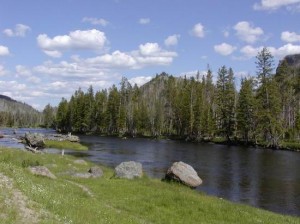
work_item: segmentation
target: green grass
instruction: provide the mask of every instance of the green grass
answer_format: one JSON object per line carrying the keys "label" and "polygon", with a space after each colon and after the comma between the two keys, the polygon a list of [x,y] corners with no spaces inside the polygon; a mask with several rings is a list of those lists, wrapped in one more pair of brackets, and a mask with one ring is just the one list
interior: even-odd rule
{"label": "green grass", "polygon": [[[207,224],[214,223],[219,224],[252,223],[300,223],[300,218],[281,215],[241,204],[234,203],[204,194],[175,183],[167,183],[145,177],[141,179],[129,180],[111,178],[114,171],[103,166],[104,176],[99,179],[80,179],[68,175],[68,171],[85,172],[95,164],[78,164],[73,162],[76,158],[69,156],[64,156],[49,154],[34,154],[25,151],[0,148],[0,172],[14,180],[14,186],[21,191],[32,201],[31,206],[36,212],[45,211],[40,217],[40,223],[146,223],[203,223]],[[47,166],[58,179],[51,179],[30,174],[26,165],[37,164]],[[8,223],[14,223],[15,212],[6,209]],[[0,208],[3,207],[2,193],[0,193]],[[85,192],[82,187],[88,189],[90,193]]]}
{"label": "green grass", "polygon": [[297,151],[300,151],[300,142],[283,142],[279,145],[282,147],[286,149]]}
{"label": "green grass", "polygon": [[64,141],[49,140],[45,140],[46,148],[51,148],[64,149],[81,150],[88,150],[88,147],[84,145],[77,142],[72,142],[64,140]]}

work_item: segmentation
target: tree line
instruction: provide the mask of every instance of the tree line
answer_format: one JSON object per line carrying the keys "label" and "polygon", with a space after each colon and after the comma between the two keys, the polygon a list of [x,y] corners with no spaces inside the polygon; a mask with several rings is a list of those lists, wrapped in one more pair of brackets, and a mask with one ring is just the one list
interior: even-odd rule
{"label": "tree line", "polygon": [[[69,101],[63,98],[58,106],[55,120],[52,113],[48,120],[48,124],[54,121],[57,129],[66,132],[70,131],[83,133],[92,132],[109,135],[134,136],[174,136],[196,141],[203,141],[221,138],[229,142],[238,140],[248,143],[263,143],[269,146],[278,147],[281,141],[299,141],[300,135],[300,69],[288,65],[287,61],[282,61],[274,74],[274,58],[266,47],[256,57],[257,76],[242,78],[239,92],[236,88],[233,69],[223,66],[218,70],[216,83],[214,83],[211,69],[207,68],[207,74],[201,77],[199,73],[193,77],[189,78],[185,77],[177,78],[165,73],[158,75],[149,82],[140,87],[136,85],[132,86],[126,78],[122,78],[119,89],[115,86],[94,92],[92,85],[85,93],[79,88],[71,97]],[[49,104],[44,113],[53,110]]]}
{"label": "tree line", "polygon": [[41,113],[30,106],[24,103],[18,102],[14,100],[9,97],[2,95],[0,95],[0,127],[36,127],[42,124],[43,122],[43,117],[42,113]]}

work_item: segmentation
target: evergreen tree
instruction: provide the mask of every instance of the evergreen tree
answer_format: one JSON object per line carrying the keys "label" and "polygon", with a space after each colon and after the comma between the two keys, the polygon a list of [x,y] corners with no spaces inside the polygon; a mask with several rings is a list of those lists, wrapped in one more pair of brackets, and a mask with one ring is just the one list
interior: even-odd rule
{"label": "evergreen tree", "polygon": [[293,69],[289,67],[287,61],[283,60],[279,65],[276,71],[275,78],[276,81],[279,88],[282,108],[282,112],[281,113],[282,115],[283,125],[285,132],[285,136],[284,137],[288,139],[294,138],[296,133],[295,127],[295,123],[297,111],[297,106],[296,89],[294,83],[296,83],[296,80],[294,75],[293,74]]}
{"label": "evergreen tree", "polygon": [[203,94],[203,100],[202,107],[203,109],[201,114],[202,128],[202,132],[204,137],[210,139],[212,139],[214,135],[216,130],[215,113],[215,87],[213,83],[213,77],[211,69],[208,67],[206,77],[203,77],[203,81],[202,82],[204,86],[202,96]]}
{"label": "evergreen tree", "polygon": [[249,142],[254,137],[255,123],[255,105],[254,84],[254,80],[251,78],[247,79],[242,79],[241,84],[241,88],[239,94],[237,106],[237,128],[243,139],[247,142]]}
{"label": "evergreen tree", "polygon": [[275,82],[274,75],[272,74],[273,68],[273,57],[270,52],[267,48],[263,48],[263,50],[258,53],[256,65],[257,65],[257,78],[259,85],[257,91],[257,109],[258,107],[257,116],[258,122],[257,131],[261,134],[263,139],[269,146],[278,147],[279,145],[279,139],[282,133],[281,110],[280,94],[277,82]]}
{"label": "evergreen tree", "polygon": [[84,105],[83,112],[84,116],[82,125],[85,130],[82,131],[90,131],[94,129],[95,125],[95,116],[94,112],[95,102],[94,95],[94,91],[92,86],[90,86],[87,91],[84,95]]}
{"label": "evergreen tree", "polygon": [[68,101],[64,98],[63,97],[60,103],[59,103],[56,115],[56,123],[58,130],[65,132],[69,130],[69,126],[68,111]]}
{"label": "evergreen tree", "polygon": [[95,97],[95,102],[94,111],[93,113],[95,117],[95,122],[96,130],[101,133],[107,133],[107,127],[106,123],[107,119],[107,115],[106,110],[107,112],[107,107],[108,95],[107,90],[104,90],[96,92]]}
{"label": "evergreen tree", "polygon": [[108,133],[111,134],[117,134],[119,130],[120,108],[120,96],[116,86],[114,85],[110,88],[108,98],[106,115],[108,128]]}
{"label": "evergreen tree", "polygon": [[55,111],[53,107],[52,108],[50,104],[47,104],[44,109],[43,111],[44,121],[44,125],[46,128],[55,127]]}
{"label": "evergreen tree", "polygon": [[235,122],[235,94],[234,75],[232,69],[226,70],[228,69],[224,66],[219,69],[217,82],[216,89],[217,116],[217,124],[220,134],[227,138],[227,141],[230,141],[230,137],[234,134]]}
{"label": "evergreen tree", "polygon": [[196,139],[196,141],[198,141],[202,138],[204,133],[203,130],[204,123],[202,114],[204,114],[204,110],[203,105],[204,107],[203,100],[204,102],[203,95],[203,88],[204,82],[201,82],[200,77],[200,73],[198,72],[196,76],[195,97],[194,115],[195,119],[193,134],[194,132]]}

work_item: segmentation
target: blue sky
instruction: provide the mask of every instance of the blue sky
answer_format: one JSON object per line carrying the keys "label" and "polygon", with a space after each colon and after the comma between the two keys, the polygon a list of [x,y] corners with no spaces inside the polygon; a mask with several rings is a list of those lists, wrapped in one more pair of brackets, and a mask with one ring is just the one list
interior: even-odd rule
{"label": "blue sky", "polygon": [[208,63],[215,74],[222,65],[234,68],[237,84],[241,76],[255,75],[255,55],[264,46],[268,47],[275,57],[275,65],[287,54],[300,53],[300,0],[230,0],[226,1],[216,0],[109,0],[28,0],[24,1],[10,0],[0,0],[0,93],[29,104],[41,110],[49,103],[56,107],[62,97],[68,98],[80,87],[84,90],[91,85],[97,90],[119,83],[123,75],[133,83],[142,84],[163,71],[176,76],[185,74],[191,75],[198,71],[204,74]]}

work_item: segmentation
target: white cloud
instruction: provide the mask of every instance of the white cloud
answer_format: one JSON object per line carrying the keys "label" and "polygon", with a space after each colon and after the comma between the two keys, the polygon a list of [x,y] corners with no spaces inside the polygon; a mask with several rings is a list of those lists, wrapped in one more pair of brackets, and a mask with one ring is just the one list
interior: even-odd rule
{"label": "white cloud", "polygon": [[1,45],[0,46],[0,56],[6,56],[10,54],[8,47]]}
{"label": "white cloud", "polygon": [[160,46],[156,43],[147,43],[143,45],[141,45],[139,46],[139,50],[141,54],[141,55],[148,56],[156,54],[160,52],[161,52],[161,50]]}
{"label": "white cloud", "polygon": [[8,74],[8,72],[3,65],[0,65],[0,76],[4,76],[4,75]]}
{"label": "white cloud", "polygon": [[23,79],[22,81],[24,81],[24,77],[25,79],[26,77],[26,81],[32,84],[33,82],[33,84],[37,84],[41,82],[41,79],[40,78],[33,75],[32,76],[32,71],[28,68],[25,66],[21,65],[17,65],[15,68],[16,72],[16,78],[20,78]]}
{"label": "white cloud", "polygon": [[132,85],[138,84],[137,85],[137,86],[141,86],[146,83],[150,81],[152,78],[152,76],[137,76],[139,77],[134,77],[128,80],[131,84]]}
{"label": "white cloud", "polygon": [[180,37],[181,36],[177,34],[173,34],[175,35],[168,36],[165,40],[164,42],[166,46],[174,46],[178,44],[178,41]]}
{"label": "white cloud", "polygon": [[227,30],[223,31],[224,38],[225,36],[226,38],[230,36],[230,32]]}
{"label": "white cloud", "polygon": [[84,17],[82,20],[82,22],[87,22],[92,24],[93,25],[99,25],[104,26],[104,27],[108,25],[109,22],[106,20],[102,18],[97,19],[99,18]]}
{"label": "white cloud", "polygon": [[214,46],[214,50],[218,53],[224,56],[227,56],[233,53],[236,49],[237,48],[231,45],[226,43],[221,43],[223,44],[216,45]]}
{"label": "white cloud", "polygon": [[54,50],[44,50],[43,52],[47,55],[54,58],[58,58],[62,57],[62,53],[60,51]]}
{"label": "white cloud", "polygon": [[139,69],[148,66],[165,65],[169,65],[177,55],[177,53],[172,51],[167,51],[163,49],[156,43],[146,43],[140,45],[138,50],[134,50],[130,52],[126,52],[116,51],[110,54],[106,54],[92,58],[82,59],[75,57],[73,59],[77,67],[86,67],[98,69],[118,69],[122,68],[129,69]]}
{"label": "white cloud", "polygon": [[298,5],[299,7],[300,0],[261,0],[261,2],[259,3],[255,3],[253,7],[256,10],[276,10],[282,7],[285,7],[289,9],[292,9],[291,6],[296,5]]}
{"label": "white cloud", "polygon": [[99,51],[103,49],[107,43],[106,37],[104,33],[95,29],[91,30],[78,30],[70,32],[69,35],[57,36],[50,38],[45,34],[41,34],[37,37],[37,41],[39,46],[48,56],[55,57],[62,57],[62,51],[69,50],[75,50],[79,49]]}
{"label": "white cloud", "polygon": [[39,77],[33,76],[31,76],[27,78],[27,81],[30,83],[37,84],[41,83],[41,79]]}
{"label": "white cloud", "polygon": [[[299,54],[300,52],[300,45],[294,45],[290,43],[287,44],[278,48],[272,47],[268,47],[269,50],[272,55],[279,58],[282,58],[287,55],[292,54]],[[249,45],[248,45],[244,47],[239,51],[247,58],[251,58],[257,56],[257,53],[261,51],[263,48],[263,46],[257,47],[253,47]]]}
{"label": "white cloud", "polygon": [[134,57],[137,62],[137,64],[136,68],[139,68],[152,65],[168,65],[172,63],[174,58],[177,56],[177,52],[168,51],[161,49],[160,46],[156,43],[147,43],[139,46],[139,50],[131,52],[132,56]]}
{"label": "white cloud", "polygon": [[145,25],[150,23],[151,19],[150,21],[150,18],[140,18],[139,20],[139,24]]}
{"label": "white cloud", "polygon": [[300,34],[298,34],[294,32],[285,31],[281,33],[281,40],[282,40],[289,43],[298,42],[300,42]]}
{"label": "white cloud", "polygon": [[107,54],[100,56],[92,58],[89,58],[83,61],[87,62],[86,63],[91,65],[92,64],[100,66],[104,68],[110,67],[111,68],[126,68],[135,67],[137,62],[136,61],[132,56],[123,52],[117,51],[116,51],[111,54]]}
{"label": "white cloud", "polygon": [[22,24],[17,24],[14,29],[6,29],[2,32],[6,35],[10,37],[25,37],[27,32],[30,31],[31,28],[29,26]]}
{"label": "white cloud", "polygon": [[256,48],[252,46],[248,45],[244,46],[244,47],[240,49],[240,51],[246,58],[250,58],[255,57],[258,53],[260,51],[264,48],[262,47],[258,47]]}
{"label": "white cloud", "polygon": [[195,24],[191,32],[192,35],[197,37],[202,38],[205,36],[204,26],[200,23],[196,23],[198,24]]}
{"label": "white cloud", "polygon": [[12,90],[15,91],[22,91],[26,89],[26,84],[22,83],[18,83],[18,82],[14,80],[15,81],[0,81],[0,92],[11,92]]}
{"label": "white cloud", "polygon": [[259,40],[259,39],[264,33],[264,31],[259,27],[253,27],[249,22],[245,21],[240,21],[242,22],[239,22],[233,27],[236,31],[236,35],[237,35],[239,39],[248,43],[254,43]]}
{"label": "white cloud", "polygon": [[105,70],[96,65],[92,66],[84,63],[70,62],[62,61],[58,63],[54,63],[50,61],[47,62],[45,62],[41,65],[39,65],[33,68],[34,73],[45,75],[49,75],[52,77],[54,76],[65,79],[66,78],[74,79],[75,80],[96,77],[101,77],[105,75],[103,71]]}
{"label": "white cloud", "polygon": [[[68,60],[63,60],[56,62],[58,60],[48,61],[34,67],[27,67],[23,65],[17,65],[15,68],[15,74],[14,78],[16,82],[10,83],[8,82],[0,83],[0,92],[6,92],[15,99],[24,101],[30,104],[38,104],[38,108],[41,109],[48,103],[56,106],[62,97],[69,99],[76,89],[81,87],[84,92],[91,84],[97,90],[110,87],[114,84],[118,83],[125,71],[132,69],[140,69],[149,66],[162,66],[169,65],[177,55],[176,52],[166,50],[157,43],[145,43],[128,52],[123,52],[119,50],[109,53],[104,53],[95,57],[84,58],[74,55]],[[130,79],[131,82],[140,85],[150,80],[151,76],[140,76]],[[50,40],[50,49],[55,49],[51,38]],[[0,66],[0,74],[6,70]],[[54,46],[59,48],[59,52],[63,48],[59,45]]]}
{"label": "white cloud", "polygon": [[15,67],[17,76],[23,76],[27,77],[32,75],[31,71],[25,66],[22,65],[18,65]]}
{"label": "white cloud", "polygon": [[299,54],[300,52],[300,45],[294,45],[289,43],[285,45],[276,49],[275,54],[275,56],[277,56],[281,58],[287,55],[292,54]]}
{"label": "white cloud", "polygon": [[167,51],[163,49],[156,43],[146,43],[139,46],[138,50],[134,50],[130,52],[115,51],[110,54],[105,54],[100,56],[88,58],[81,58],[77,56],[73,56],[70,62],[62,61],[58,63],[54,63],[50,61],[45,62],[41,65],[34,67],[32,70],[34,74],[46,75],[51,78],[56,79],[58,78],[62,80],[73,80],[71,82],[95,79],[96,81],[103,80],[112,80],[120,75],[115,72],[121,69],[140,69],[149,66],[162,66],[169,65],[177,55],[177,53],[172,51]]}

